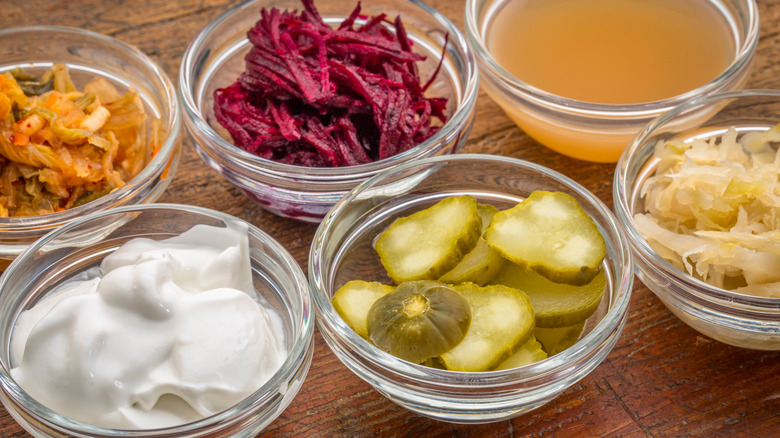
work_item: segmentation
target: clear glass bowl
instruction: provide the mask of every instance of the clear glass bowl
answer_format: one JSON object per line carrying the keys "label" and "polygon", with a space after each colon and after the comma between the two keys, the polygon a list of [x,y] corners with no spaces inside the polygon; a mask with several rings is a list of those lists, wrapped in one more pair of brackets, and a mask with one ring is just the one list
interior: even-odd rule
{"label": "clear glass bowl", "polygon": [[[780,350],[780,298],[767,298],[742,295],[710,285],[687,274],[659,255],[640,234],[634,222],[634,215],[645,211],[640,191],[644,181],[654,173],[659,161],[652,156],[657,142],[679,136],[689,137],[694,133],[697,137],[706,138],[722,134],[725,129],[734,126],[740,133],[767,129],[780,123],[780,90],[745,90],[715,94],[687,102],[659,117],[639,132],[629,145],[618,163],[614,178],[613,191],[615,212],[626,233],[636,260],[638,278],[665,304],[667,308],[684,322],[701,333],[719,341],[739,347],[762,350]],[[718,114],[703,122],[698,115],[703,112]]]}
{"label": "clear glass bowl", "polygon": [[[185,127],[192,138],[197,152],[205,162],[262,207],[278,215],[317,223],[341,197],[360,182],[386,168],[428,156],[457,152],[465,142],[471,129],[478,87],[476,62],[461,32],[445,16],[418,0],[380,0],[362,3],[362,14],[370,16],[386,13],[390,18],[400,15],[416,51],[428,57],[419,70],[424,82],[432,74],[441,58],[445,39],[448,35],[442,68],[430,90],[429,94],[448,98],[447,113],[449,118],[440,131],[417,147],[392,157],[369,164],[335,168],[313,168],[284,164],[261,158],[234,146],[227,131],[216,121],[213,110],[213,91],[234,82],[244,69],[244,56],[250,48],[246,33],[260,17],[260,8],[303,9],[299,0],[258,0],[242,4],[228,11],[212,22],[193,40],[183,57],[180,72],[180,94],[185,112]],[[316,5],[324,20],[332,25],[341,21],[354,9],[356,2],[321,2]]]}
{"label": "clear glass bowl", "polygon": [[129,204],[152,203],[160,197],[171,181],[179,160],[181,147],[180,112],[175,90],[169,79],[159,66],[137,49],[105,35],[79,29],[53,26],[33,26],[0,30],[0,73],[20,67],[28,71],[42,73],[56,63],[66,64],[77,88],[98,77],[104,77],[121,91],[134,88],[145,103],[148,114],[161,120],[166,137],[158,152],[141,172],[122,187],[96,200],[68,210],[40,216],[0,218],[0,270],[38,238],[55,228],[87,214]]}
{"label": "clear glass bowl", "polygon": [[[409,410],[439,420],[460,423],[483,423],[503,420],[534,409],[550,401],[592,371],[607,355],[618,340],[626,320],[633,282],[633,265],[628,243],[609,209],[596,197],[571,179],[539,165],[506,157],[472,154],[460,154],[428,158],[387,170],[358,186],[339,202],[323,220],[314,236],[309,259],[309,279],[320,333],[338,358],[353,372],[389,399]],[[606,241],[607,253],[603,266],[607,279],[607,288],[599,308],[588,320],[584,331],[577,343],[565,351],[532,365],[509,370],[474,373],[449,371],[431,368],[401,360],[375,347],[356,333],[343,321],[330,302],[335,291],[349,280],[358,279],[390,283],[372,245],[374,240],[395,218],[411,214],[449,196],[471,194],[478,202],[492,204],[501,209],[515,205],[536,190],[562,191],[575,197],[595,222]]]}
{"label": "clear glass bowl", "polygon": [[489,49],[490,30],[503,5],[516,0],[466,0],[465,27],[469,42],[474,49],[479,67],[483,89],[524,132],[549,148],[566,155],[583,160],[598,162],[616,162],[634,135],[655,117],[686,100],[716,92],[739,89],[745,84],[751,69],[759,32],[759,13],[755,0],[709,0],[723,15],[735,44],[732,60],[726,69],[711,82],[676,97],[647,103],[622,105],[590,103],[561,97],[532,86],[513,76],[494,59]]}
{"label": "clear glass bowl", "polygon": [[257,292],[280,316],[285,335],[285,346],[288,356],[276,374],[252,395],[226,411],[193,423],[163,429],[134,431],[100,428],[62,416],[37,402],[15,383],[9,373],[10,339],[15,322],[22,311],[31,307],[50,290],[75,275],[98,265],[104,257],[132,238],[140,236],[157,240],[180,234],[198,223],[221,227],[240,220],[220,212],[192,206],[169,204],[149,204],[123,207],[96,213],[70,223],[52,232],[33,244],[12,263],[0,279],[0,338],[0,398],[8,411],[25,430],[37,437],[65,436],[76,437],[254,437],[286,408],[298,392],[309,369],[313,352],[313,316],[305,275],[292,256],[277,241],[249,223],[249,246],[253,279]]}

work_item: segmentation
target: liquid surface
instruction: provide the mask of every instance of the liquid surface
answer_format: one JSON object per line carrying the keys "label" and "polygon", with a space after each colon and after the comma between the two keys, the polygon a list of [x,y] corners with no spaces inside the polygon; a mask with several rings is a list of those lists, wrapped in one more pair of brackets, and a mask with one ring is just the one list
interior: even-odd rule
{"label": "liquid surface", "polygon": [[553,94],[581,101],[612,104],[628,104],[655,101],[676,96],[706,84],[726,69],[733,55],[734,45],[726,20],[709,2],[702,0],[514,0],[507,3],[498,13],[488,36],[489,49],[496,61],[514,76],[535,87]]}
{"label": "liquid surface", "polygon": [[255,391],[273,375],[284,360],[283,335],[278,315],[258,303],[251,276],[246,226],[239,224],[226,228],[197,226],[178,236],[164,240],[134,239],[103,259],[99,275],[88,275],[67,283],[20,316],[12,334],[11,347],[14,366],[10,374],[27,393],[53,410],[77,420],[105,427],[128,429],[145,429],[178,425],[218,413],[234,405]]}

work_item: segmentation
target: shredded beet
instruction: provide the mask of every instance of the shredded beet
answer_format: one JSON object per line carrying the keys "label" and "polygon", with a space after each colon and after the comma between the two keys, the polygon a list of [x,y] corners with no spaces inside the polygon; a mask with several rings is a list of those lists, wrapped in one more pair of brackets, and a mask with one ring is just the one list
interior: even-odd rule
{"label": "shredded beet", "polygon": [[[426,84],[422,85],[416,63],[426,58],[411,51],[411,43],[399,17],[390,23],[384,14],[369,18],[359,27],[354,23],[360,18],[360,2],[336,30],[323,21],[311,0],[302,0],[304,11],[262,10],[260,19],[248,33],[252,48],[245,58],[246,69],[234,84],[214,92],[216,119],[229,131],[236,145],[249,152],[264,158],[295,165],[317,167],[349,166],[383,159],[408,150],[433,135],[440,127],[431,123],[433,118],[445,123],[446,98],[425,98],[424,93],[439,71],[438,67]],[[394,32],[385,25],[392,25]]]}

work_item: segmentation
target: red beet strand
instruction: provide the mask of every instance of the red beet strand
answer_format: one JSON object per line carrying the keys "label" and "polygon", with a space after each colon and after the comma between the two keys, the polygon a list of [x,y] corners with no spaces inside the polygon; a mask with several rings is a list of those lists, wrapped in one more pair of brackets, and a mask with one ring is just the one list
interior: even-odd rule
{"label": "red beet strand", "polygon": [[424,57],[411,51],[412,44],[399,16],[392,22],[383,14],[365,19],[360,13],[360,2],[336,30],[325,23],[311,0],[302,0],[302,12],[261,9],[261,17],[247,35],[252,46],[245,58],[245,70],[232,86],[216,90],[214,108],[217,120],[231,135],[235,144],[248,152],[283,163],[314,167],[332,167],[356,165],[384,159],[412,148],[434,134],[445,121],[446,98],[425,98],[424,93],[439,73],[441,62],[427,82],[422,85],[417,65]]}

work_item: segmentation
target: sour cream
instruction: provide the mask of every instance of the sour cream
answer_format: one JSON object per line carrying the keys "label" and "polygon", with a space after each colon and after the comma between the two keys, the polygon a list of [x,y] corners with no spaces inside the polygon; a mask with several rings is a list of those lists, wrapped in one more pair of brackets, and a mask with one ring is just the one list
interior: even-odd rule
{"label": "sour cream", "polygon": [[143,429],[173,426],[204,418],[231,407],[255,391],[273,375],[286,357],[284,337],[279,316],[261,304],[252,283],[246,224],[235,223],[225,228],[198,225],[178,236],[159,241],[142,238],[131,240],[104,259],[100,268],[69,282],[20,316],[12,333],[11,350],[14,367],[10,374],[28,394],[51,409],[74,419],[104,427],[126,429]]}

